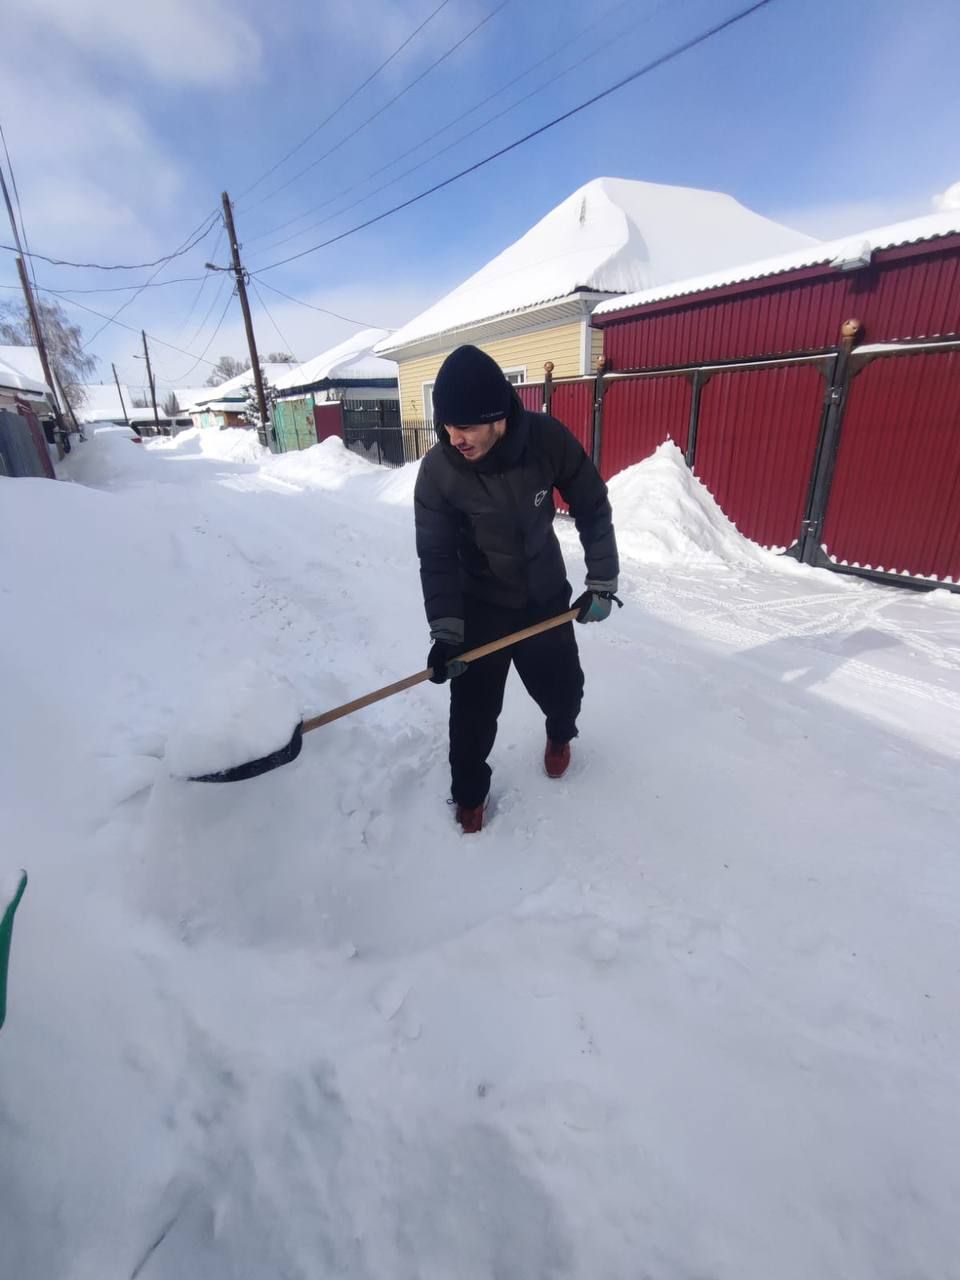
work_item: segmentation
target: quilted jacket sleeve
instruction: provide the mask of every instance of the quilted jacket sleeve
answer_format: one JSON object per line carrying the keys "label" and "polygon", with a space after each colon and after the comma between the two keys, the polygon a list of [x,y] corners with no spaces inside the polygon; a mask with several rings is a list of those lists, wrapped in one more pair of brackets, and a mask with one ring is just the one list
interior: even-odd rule
{"label": "quilted jacket sleeve", "polygon": [[414,498],[416,542],[425,609],[432,637],[458,644],[463,642],[464,628],[464,614],[458,555],[459,515],[442,493],[434,473],[434,467],[429,453],[419,469]]}
{"label": "quilted jacket sleeve", "polygon": [[585,556],[587,571],[586,585],[602,590],[617,590],[619,563],[611,509],[606,486],[592,461],[570,431],[559,422],[548,419],[550,448],[556,464],[556,486],[569,508],[576,525]]}

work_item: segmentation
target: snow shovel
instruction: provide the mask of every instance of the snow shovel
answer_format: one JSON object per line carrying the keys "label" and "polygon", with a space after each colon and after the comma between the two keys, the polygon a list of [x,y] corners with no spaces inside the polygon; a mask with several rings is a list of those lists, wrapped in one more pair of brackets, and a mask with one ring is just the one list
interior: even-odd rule
{"label": "snow shovel", "polygon": [[[289,742],[280,748],[259,758],[227,769],[191,777],[187,780],[198,782],[229,782],[246,780],[263,774],[295,760],[301,751],[303,734],[326,725],[368,706],[411,688],[430,679],[433,673],[432,668],[428,668],[345,704],[303,721],[297,725]],[[563,613],[456,656],[456,661],[468,663],[509,647],[534,636],[577,619],[579,609],[572,608]]]}

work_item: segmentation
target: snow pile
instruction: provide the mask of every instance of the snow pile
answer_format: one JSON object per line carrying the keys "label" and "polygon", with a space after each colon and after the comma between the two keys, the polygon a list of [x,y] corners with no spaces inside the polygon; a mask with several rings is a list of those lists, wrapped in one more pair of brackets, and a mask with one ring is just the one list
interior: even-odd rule
{"label": "snow pile", "polygon": [[[588,691],[571,769],[562,783],[543,776],[543,720],[511,676],[496,744],[491,814],[481,836],[461,837],[447,805],[447,691],[425,683],[308,735],[297,761],[246,783],[200,786],[170,776],[167,763],[205,767],[273,743],[287,716],[326,709],[421,669],[427,648],[408,495],[415,467],[389,473],[350,456],[338,442],[256,464],[134,444],[103,431],[70,455],[68,471],[98,487],[0,478],[3,867],[25,863],[32,885],[17,918],[7,1024],[0,1035],[0,1230],[4,1277],[169,1280],[342,1276],[363,1280],[716,1276],[718,1280],[877,1280],[953,1274],[960,1179],[955,990],[958,884],[955,821],[960,735],[960,613],[923,598],[809,571],[802,583],[778,572],[717,573],[717,563],[740,552],[669,448],[611,486],[624,537],[625,606],[605,625],[577,628]],[[258,735],[232,710],[238,683]]]}
{"label": "snow pile", "polygon": [[686,566],[754,566],[771,563],[771,557],[739,533],[701,482],[690,471],[679,448],[668,440],[650,457],[616,475],[608,484],[619,546],[626,557],[643,564]]}
{"label": "snow pile", "polygon": [[288,744],[303,715],[298,698],[288,681],[263,668],[252,658],[212,675],[198,697],[192,698],[182,711],[180,722],[167,741],[165,761],[171,773],[181,778],[205,775],[255,760]]}
{"label": "snow pile", "polygon": [[265,462],[264,473],[276,479],[307,488],[332,489],[341,488],[352,477],[366,477],[371,480],[383,478],[384,470],[346,447],[340,437],[332,436],[308,449],[273,456]]}
{"label": "snow pile", "polygon": [[144,447],[148,450],[165,451],[184,456],[201,456],[215,460],[245,463],[257,463],[269,457],[269,451],[261,445],[256,430],[252,428],[201,429],[196,427],[182,432],[173,437],[155,437],[144,441]]}

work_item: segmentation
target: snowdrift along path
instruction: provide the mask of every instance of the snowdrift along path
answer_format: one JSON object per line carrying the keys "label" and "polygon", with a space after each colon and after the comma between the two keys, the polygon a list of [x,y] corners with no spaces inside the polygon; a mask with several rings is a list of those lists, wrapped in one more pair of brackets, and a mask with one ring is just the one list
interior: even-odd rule
{"label": "snowdrift along path", "polygon": [[[162,750],[187,709],[245,662],[287,680],[304,710],[317,711],[420,668],[427,650],[411,531],[413,470],[382,472],[329,443],[304,454],[265,459],[233,432],[134,447],[121,432],[101,432],[69,459],[68,484],[0,479],[3,841],[0,876],[26,864],[32,881],[17,922],[7,1023],[0,1038],[0,1227],[5,1273],[23,1280],[302,1278],[469,1280],[516,1277],[878,1280],[959,1275],[958,764],[960,757],[960,607],[955,599],[893,592],[780,563],[744,543],[668,448],[613,483],[628,608],[580,634],[588,695],[571,773],[559,784],[542,776],[540,718],[512,679],[495,752],[494,818],[480,837],[460,837],[446,805],[445,690],[424,686],[313,734],[293,766],[236,786],[190,786],[168,776]],[[564,532],[573,578],[582,576],[573,534]]]}

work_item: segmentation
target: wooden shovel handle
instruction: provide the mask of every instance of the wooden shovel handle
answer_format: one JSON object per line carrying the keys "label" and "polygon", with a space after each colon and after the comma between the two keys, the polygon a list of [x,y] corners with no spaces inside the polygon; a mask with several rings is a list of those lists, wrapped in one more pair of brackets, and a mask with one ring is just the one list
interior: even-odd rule
{"label": "wooden shovel handle", "polygon": [[[430,679],[433,673],[431,667],[338,707],[304,721],[302,725],[302,732],[306,733],[337,720],[374,703],[390,697]],[[456,656],[455,661],[469,663],[576,619],[579,610],[571,609],[561,614]]]}

